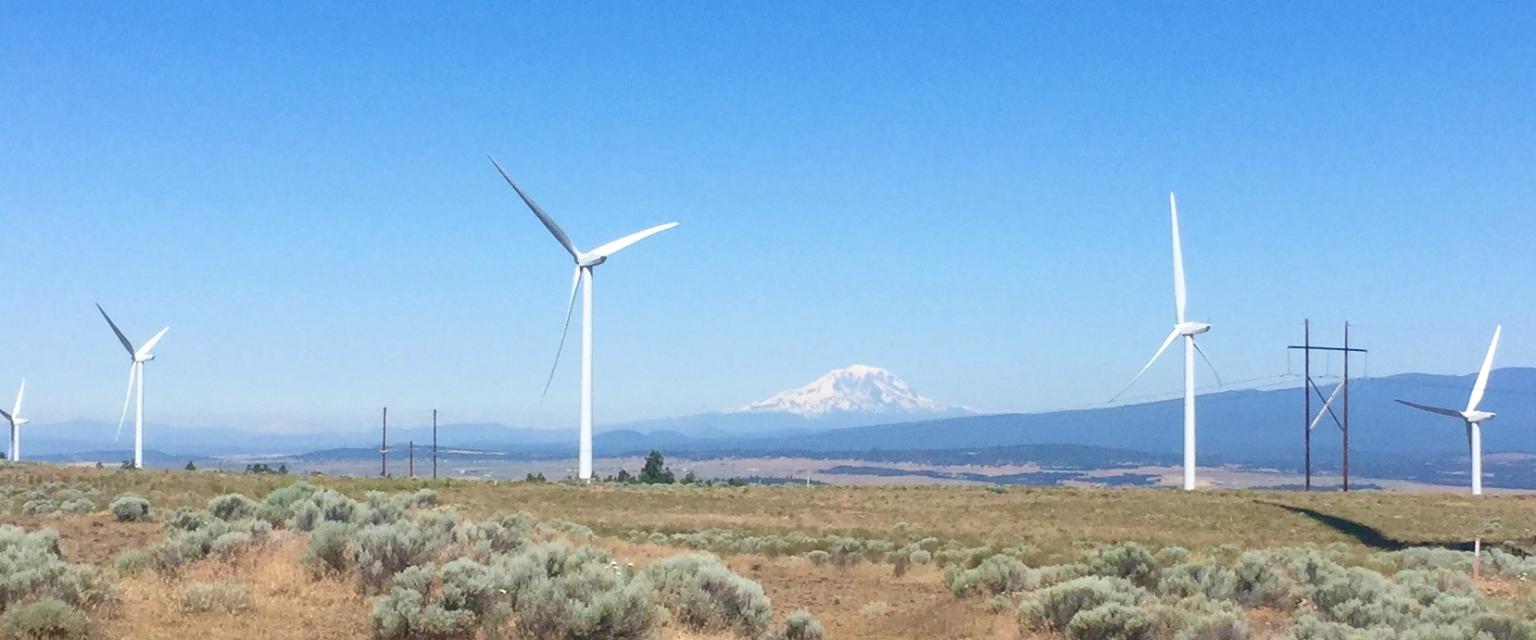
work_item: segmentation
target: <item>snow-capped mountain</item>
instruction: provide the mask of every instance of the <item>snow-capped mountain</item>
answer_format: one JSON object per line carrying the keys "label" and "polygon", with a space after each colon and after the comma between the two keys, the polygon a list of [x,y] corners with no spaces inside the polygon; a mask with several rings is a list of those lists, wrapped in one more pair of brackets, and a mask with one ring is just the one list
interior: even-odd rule
{"label": "snow-capped mountain", "polygon": [[849,367],[833,370],[804,386],[779,393],[734,411],[738,413],[785,413],[812,419],[817,419],[848,414],[922,416],[958,415],[972,412],[960,407],[948,406],[916,393],[902,380],[888,370],[866,365],[856,364]]}

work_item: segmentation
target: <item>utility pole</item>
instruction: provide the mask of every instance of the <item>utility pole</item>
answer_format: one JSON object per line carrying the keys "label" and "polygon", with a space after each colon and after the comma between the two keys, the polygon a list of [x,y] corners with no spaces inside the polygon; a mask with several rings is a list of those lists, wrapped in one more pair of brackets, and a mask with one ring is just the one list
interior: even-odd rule
{"label": "utility pole", "polygon": [[414,441],[409,441],[408,450],[408,478],[414,478]]}
{"label": "utility pole", "polygon": [[[1302,345],[1290,345],[1287,349],[1303,351],[1304,357],[1304,382],[1303,386],[1304,402],[1304,448],[1305,490],[1310,491],[1312,470],[1311,459],[1311,432],[1325,416],[1330,416],[1342,433],[1342,489],[1347,493],[1349,485],[1349,364],[1351,355],[1357,353],[1368,353],[1369,350],[1351,347],[1349,340],[1349,322],[1344,322],[1344,345],[1340,347],[1316,346],[1310,342],[1310,320],[1304,320],[1304,341]],[[1310,356],[1311,351],[1341,352],[1344,358],[1343,377],[1332,393],[1326,396],[1311,375]],[[1333,399],[1342,393],[1342,418],[1333,409]],[[1314,417],[1311,408],[1311,401],[1314,395],[1324,403]]]}
{"label": "utility pole", "polygon": [[1311,492],[1311,455],[1310,440],[1312,415],[1310,402],[1311,398],[1310,379],[1310,319],[1305,319],[1304,324],[1304,369],[1307,373],[1307,381],[1303,384],[1304,406],[1304,444],[1305,448],[1304,461],[1305,476],[1304,491]]}
{"label": "utility pole", "polygon": [[1342,455],[1342,491],[1347,493],[1349,489],[1349,384],[1349,321],[1344,322],[1344,351],[1345,355],[1343,369],[1343,414],[1342,439],[1343,446]]}
{"label": "utility pole", "polygon": [[382,417],[381,440],[380,454],[381,456],[381,477],[387,477],[387,406],[383,408]]}
{"label": "utility pole", "polygon": [[435,408],[433,411],[432,448],[432,477],[435,481],[438,476],[438,441],[437,434],[438,416],[438,412]]}

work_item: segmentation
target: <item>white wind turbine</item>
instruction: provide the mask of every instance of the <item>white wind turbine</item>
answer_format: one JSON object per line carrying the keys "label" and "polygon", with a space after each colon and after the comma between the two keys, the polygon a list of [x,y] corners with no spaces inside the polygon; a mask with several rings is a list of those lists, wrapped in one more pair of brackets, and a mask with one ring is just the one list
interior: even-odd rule
{"label": "white wind turbine", "polygon": [[568,236],[547,213],[542,210],[499,165],[493,158],[489,158],[497,170],[573,259],[575,266],[567,315],[553,365],[544,390],[546,394],[552,381],[567,333],[575,303],[578,286],[583,292],[583,304],[580,397],[579,478],[584,481],[590,481],[592,474],[592,352],[593,270],[614,254],[648,237],[677,226],[678,222],[671,222],[646,229],[604,244],[588,252],[579,251]]}
{"label": "white wind turbine", "polygon": [[0,408],[0,414],[10,423],[10,444],[7,453],[7,458],[12,461],[20,461],[20,427],[30,422],[20,416],[25,387],[25,379],[23,379],[12,409],[9,413]]}
{"label": "white wind turbine", "polygon": [[137,349],[132,344],[99,304],[97,308],[109,324],[118,339],[131,357],[128,386],[124,405],[117,432],[114,438],[114,443],[120,435],[126,416],[129,404],[134,398],[136,387],[137,394],[135,422],[134,469],[143,469],[143,436],[144,394],[143,387],[144,365],[155,358],[152,350],[171,327],[165,327]]}
{"label": "white wind turbine", "polygon": [[1195,341],[1194,336],[1211,330],[1211,324],[1190,321],[1186,319],[1186,290],[1180,234],[1175,196],[1170,192],[1170,206],[1171,210],[1176,322],[1171,332],[1152,357],[1126,388],[1116,395],[1111,401],[1119,398],[1147,371],[1178,337],[1183,336],[1185,340],[1184,375],[1184,490],[1193,490],[1196,485],[1196,429],[1194,355],[1197,351],[1215,375],[1214,367]]}
{"label": "white wind turbine", "polygon": [[1398,399],[1399,403],[1418,409],[1461,419],[1465,424],[1471,461],[1472,495],[1482,495],[1481,424],[1495,417],[1496,413],[1479,410],[1478,406],[1484,397],[1500,337],[1502,326],[1498,325],[1496,329],[1468,401],[1467,408],[1462,411],[1419,404]]}

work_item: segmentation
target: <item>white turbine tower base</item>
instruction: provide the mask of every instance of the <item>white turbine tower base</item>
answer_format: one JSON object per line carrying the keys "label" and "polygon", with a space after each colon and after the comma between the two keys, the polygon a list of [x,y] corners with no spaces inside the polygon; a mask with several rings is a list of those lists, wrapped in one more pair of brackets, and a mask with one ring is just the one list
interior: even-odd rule
{"label": "white turbine tower base", "polygon": [[570,255],[575,263],[568,309],[554,363],[544,389],[546,396],[554,376],[568,331],[578,287],[583,291],[582,342],[581,351],[579,456],[578,475],[581,481],[590,481],[592,474],[593,389],[592,359],[593,341],[592,331],[593,295],[593,274],[596,267],[618,252],[648,237],[677,226],[675,221],[646,229],[607,243],[587,252],[580,251],[555,221],[534,202],[494,159],[490,158],[493,165],[556,240]]}
{"label": "white turbine tower base", "polygon": [[1170,202],[1174,276],[1175,306],[1175,325],[1156,352],[1125,389],[1111,399],[1111,403],[1129,390],[1179,337],[1184,337],[1184,434],[1183,489],[1194,490],[1197,484],[1196,461],[1196,416],[1194,358],[1197,352],[1211,369],[1220,385],[1220,379],[1208,358],[1195,340],[1195,336],[1212,330],[1210,324],[1188,321],[1186,316],[1187,296],[1179,222],[1175,197],[1171,192]]}
{"label": "white turbine tower base", "polygon": [[98,309],[130,356],[129,380],[122,413],[114,442],[119,438],[126,418],[129,403],[135,399],[135,436],[133,465],[135,469],[143,469],[144,366],[155,358],[153,349],[168,331],[170,327],[165,327],[142,345],[136,349],[106,312],[97,304]]}
{"label": "white turbine tower base", "polygon": [[1471,468],[1471,487],[1472,495],[1482,495],[1482,455],[1481,428],[1482,424],[1496,417],[1496,413],[1480,410],[1479,406],[1486,392],[1488,382],[1503,327],[1499,324],[1496,328],[1468,401],[1466,409],[1461,411],[1452,409],[1419,404],[1399,399],[1397,402],[1424,411],[1461,419],[1465,424]]}
{"label": "white turbine tower base", "polygon": [[15,402],[10,412],[0,409],[0,415],[6,419],[10,426],[10,440],[6,458],[12,462],[21,460],[20,435],[20,427],[30,422],[20,416],[26,383],[23,378]]}

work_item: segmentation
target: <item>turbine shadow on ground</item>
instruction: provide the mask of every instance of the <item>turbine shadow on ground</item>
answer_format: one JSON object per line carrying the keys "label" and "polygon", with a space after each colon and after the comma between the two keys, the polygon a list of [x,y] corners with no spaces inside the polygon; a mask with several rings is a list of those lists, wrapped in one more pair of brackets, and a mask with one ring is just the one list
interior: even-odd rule
{"label": "turbine shadow on ground", "polygon": [[1361,544],[1374,549],[1390,551],[1413,547],[1435,547],[1461,551],[1473,551],[1472,542],[1438,541],[1405,541],[1388,536],[1378,529],[1358,521],[1321,512],[1313,509],[1255,499],[1256,504],[1279,508],[1311,519],[1353,538]]}

